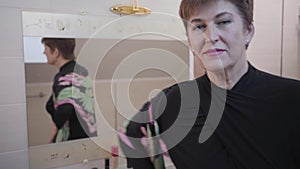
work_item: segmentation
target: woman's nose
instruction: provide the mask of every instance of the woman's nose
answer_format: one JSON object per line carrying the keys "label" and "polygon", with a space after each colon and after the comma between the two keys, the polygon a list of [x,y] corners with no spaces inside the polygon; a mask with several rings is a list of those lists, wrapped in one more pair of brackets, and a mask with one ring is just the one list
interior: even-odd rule
{"label": "woman's nose", "polygon": [[219,33],[216,27],[214,26],[208,26],[204,33],[205,37],[205,42],[208,43],[213,43],[213,44],[217,42],[219,39]]}

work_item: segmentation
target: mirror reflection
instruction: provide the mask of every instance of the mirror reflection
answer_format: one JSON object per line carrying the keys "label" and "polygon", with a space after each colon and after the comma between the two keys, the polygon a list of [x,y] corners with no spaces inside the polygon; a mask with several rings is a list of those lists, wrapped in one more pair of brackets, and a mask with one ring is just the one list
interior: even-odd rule
{"label": "mirror reflection", "polygon": [[44,52],[43,52],[47,59],[47,63],[59,69],[59,71],[55,76],[53,80],[52,93],[46,104],[46,110],[50,115],[53,122],[51,136],[49,143],[54,143],[77,139],[86,138],[97,135],[96,119],[95,115],[93,90],[92,81],[89,76],[88,70],[84,67],[76,62],[76,58],[74,54],[74,50],[76,45],[74,38],[50,38],[44,37],[41,41],[44,46]]}
{"label": "mirror reflection", "polygon": [[[148,58],[155,62],[154,65],[160,64],[162,58],[179,58],[187,65],[190,59],[187,57],[188,47],[180,42],[167,40],[147,40],[127,39],[119,42],[107,53],[99,65],[96,72],[89,71],[93,82],[96,111],[96,116],[98,136],[110,138],[115,135],[112,131],[123,125],[123,122],[133,115],[149,97],[150,94],[154,95],[153,90],[160,89],[175,83],[176,79],[172,79],[168,73],[161,70],[148,68],[137,73],[133,80],[129,78],[130,82],[129,90],[126,85],[128,77],[124,74],[119,77],[112,82],[112,79],[118,67],[123,64],[131,58]],[[46,105],[48,100],[52,94],[52,86],[55,75],[59,72],[59,68],[46,62],[31,61],[25,64],[28,123],[29,146],[48,144],[53,134],[53,117],[47,112]],[[107,44],[111,44],[115,40],[105,39],[95,39],[75,38],[76,46],[74,52],[75,56],[87,55],[91,56],[96,53],[96,57],[102,49]],[[41,42],[42,37],[23,37],[30,41],[34,41],[35,45],[28,43],[24,43],[24,49],[29,48],[29,52],[37,48],[41,49],[36,54],[29,54],[25,52],[25,57],[31,57],[28,55],[33,55],[37,58],[47,58],[44,54],[44,46]],[[173,69],[177,71],[179,76],[183,79],[189,77],[189,71],[185,69],[181,69],[174,63],[169,62],[169,69]],[[86,63],[82,65],[87,69],[90,69],[89,63],[93,58],[85,59]],[[131,63],[128,67],[134,67],[136,63]],[[87,47],[95,45],[95,50]],[[106,130],[108,125],[113,130]],[[89,51],[83,53],[84,49]]]}
{"label": "mirror reflection", "polygon": [[[146,25],[143,18],[131,17],[124,17],[116,22],[111,22],[119,17],[91,16],[86,16],[67,14],[28,12],[22,12],[23,20],[23,35],[25,70],[28,135],[30,168],[51,168],[68,164],[81,162],[85,159],[93,160],[110,157],[111,146],[119,145],[116,130],[123,126],[124,122],[131,118],[146,101],[162,89],[177,82],[186,80],[190,78],[189,63],[189,50],[185,40],[181,40],[184,34],[178,29],[170,31],[169,27],[179,27],[171,25],[182,25],[181,20],[175,19],[168,15],[164,16],[152,14],[148,19]],[[74,54],[78,63],[87,70],[92,81],[94,101],[95,117],[97,136],[91,138],[79,139],[52,144],[48,143],[57,141],[53,139],[57,132],[52,117],[47,110],[46,104],[53,93],[53,84],[56,74],[60,72],[60,67],[48,63],[47,56],[43,54],[46,47],[41,42],[42,37],[75,38],[75,45]],[[134,70],[132,74],[128,74],[130,70]],[[98,34],[92,35],[99,30]],[[154,33],[150,36],[149,31]],[[66,153],[70,155],[65,158]],[[106,25],[110,21],[111,25]]]}
{"label": "mirror reflection", "polygon": [[[75,57],[82,47],[82,40],[70,38],[30,38],[26,37],[24,41],[25,49],[26,74],[27,93],[27,104],[29,115],[28,114],[29,142],[30,146],[49,143],[54,143],[90,137],[97,135],[96,119],[94,107],[94,101],[92,81],[88,74],[88,70],[79,64],[76,64]],[[26,47],[32,46],[31,50]]]}

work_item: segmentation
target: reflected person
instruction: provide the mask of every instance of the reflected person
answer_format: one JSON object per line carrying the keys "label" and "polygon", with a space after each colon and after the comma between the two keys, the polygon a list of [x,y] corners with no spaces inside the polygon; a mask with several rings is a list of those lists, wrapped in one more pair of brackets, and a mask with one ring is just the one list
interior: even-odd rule
{"label": "reflected person", "polygon": [[76,43],[74,38],[50,38],[44,37],[41,41],[44,46],[44,54],[46,55],[48,64],[55,66],[59,69],[59,72],[55,75],[52,88],[52,93],[46,105],[46,109],[51,116],[54,125],[52,135],[49,143],[61,142],[69,140],[72,140],[96,136],[97,134],[96,120],[94,108],[94,100],[92,82],[88,75],[87,69],[77,63],[75,59],[74,51]]}
{"label": "reflected person", "polygon": [[148,102],[144,106],[129,122],[124,129],[119,132],[120,144],[127,158],[127,166],[136,169],[152,169],[165,168],[160,154],[167,153],[177,169],[289,169],[300,169],[300,161],[300,81],[282,77],[265,72],[256,68],[247,58],[246,50],[254,35],[253,14],[253,0],[181,0],[179,14],[185,25],[189,44],[195,58],[199,60],[199,65],[205,70],[205,74],[193,80],[176,84],[166,89]]}

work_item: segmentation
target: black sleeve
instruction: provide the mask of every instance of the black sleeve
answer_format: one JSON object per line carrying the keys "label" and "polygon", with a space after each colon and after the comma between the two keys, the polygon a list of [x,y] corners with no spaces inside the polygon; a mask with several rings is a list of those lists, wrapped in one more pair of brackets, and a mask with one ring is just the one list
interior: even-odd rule
{"label": "black sleeve", "polygon": [[128,125],[127,125],[125,134],[130,141],[134,147],[134,149],[125,144],[121,139],[120,141],[120,145],[126,157],[127,161],[127,166],[128,168],[139,169],[154,169],[153,165],[151,162],[149,157],[147,157],[148,155],[143,145],[141,144],[140,139],[144,136],[140,129],[141,127],[145,127],[147,123],[141,123],[135,122],[142,119],[147,119],[148,113],[147,115],[147,111],[149,104],[149,102],[148,102],[144,104],[142,109],[132,118]]}
{"label": "black sleeve", "polygon": [[[127,166],[128,168],[139,169],[154,169],[153,163],[151,161],[149,155],[146,150],[144,146],[141,143],[141,139],[144,135],[141,131],[141,127],[146,127],[147,123],[148,125],[150,121],[150,119],[148,110],[150,103],[149,101],[144,104],[140,110],[129,122],[129,123],[126,128],[126,132],[124,133],[128,139],[132,144],[134,148],[132,148],[125,144],[119,136],[119,139],[120,145],[126,157],[127,161]],[[159,110],[162,101],[168,93],[170,91],[171,87],[165,89],[160,93],[153,99],[151,100],[151,104],[154,108],[152,109]],[[155,115],[154,114],[156,113],[153,113],[153,118],[155,120],[159,123],[159,117]],[[150,126],[151,130],[155,130]]]}
{"label": "black sleeve", "polygon": [[53,97],[53,96],[51,95],[48,100],[46,104],[46,109],[47,111],[51,116],[53,120],[54,116],[53,118],[55,110],[54,108]]}
{"label": "black sleeve", "polygon": [[74,107],[73,105],[68,103],[69,104],[63,104],[57,107],[56,111],[54,112],[52,118],[53,116],[53,121],[56,125],[59,130],[69,118],[74,111],[75,113]]}
{"label": "black sleeve", "polygon": [[[292,146],[291,150],[293,154],[294,160],[294,161],[296,168],[300,168],[300,127],[299,120],[300,118],[299,103],[296,103],[294,104],[294,108],[291,108],[289,112],[293,110],[294,114],[293,119],[290,119],[290,124],[292,124],[292,128],[291,137],[290,139],[292,143],[291,146]],[[297,101],[299,102],[300,100],[300,98],[298,98]],[[299,97],[300,95],[300,94],[298,95]]]}
{"label": "black sleeve", "polygon": [[292,151],[294,159],[293,158],[296,168],[299,168],[300,166],[300,147],[299,143],[300,139],[299,140],[300,135],[299,137],[300,134],[299,129],[298,131],[294,131],[292,134],[292,139],[291,137],[292,143]]}
{"label": "black sleeve", "polygon": [[290,145],[291,147],[291,151],[294,159],[293,160],[296,167],[294,168],[300,168],[300,122],[299,124],[300,116],[300,112],[299,108],[300,102],[300,84],[298,81],[295,86],[296,87],[290,87],[289,90],[291,91],[289,95],[285,97],[287,102],[289,103],[287,107],[286,105],[285,111],[287,112],[287,115],[293,114],[292,115],[290,119],[289,117],[288,124],[291,125],[290,139],[291,143]]}

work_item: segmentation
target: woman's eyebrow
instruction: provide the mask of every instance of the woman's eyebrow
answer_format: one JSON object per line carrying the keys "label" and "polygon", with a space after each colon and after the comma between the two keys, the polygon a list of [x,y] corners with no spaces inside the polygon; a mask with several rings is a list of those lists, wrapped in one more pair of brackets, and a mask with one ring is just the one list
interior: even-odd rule
{"label": "woman's eyebrow", "polygon": [[[228,12],[222,12],[218,14],[213,18],[219,18],[225,15],[228,15],[233,16],[233,14]],[[200,18],[195,18],[191,20],[191,23],[197,22],[201,22],[204,20]]]}
{"label": "woman's eyebrow", "polygon": [[218,14],[214,17],[216,18],[223,17],[221,16],[228,15],[233,16],[233,14],[228,12],[222,12]]}
{"label": "woman's eyebrow", "polygon": [[191,23],[198,22],[202,22],[203,20],[199,18],[194,18],[196,19],[192,19],[191,22]]}

